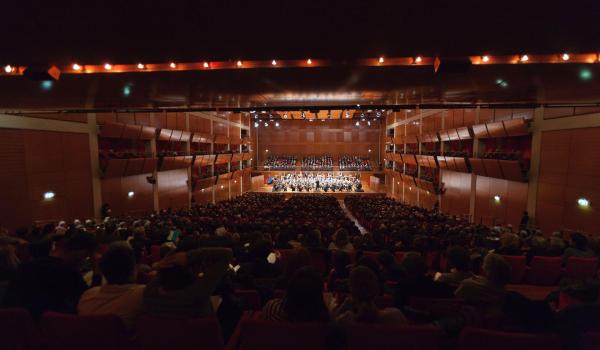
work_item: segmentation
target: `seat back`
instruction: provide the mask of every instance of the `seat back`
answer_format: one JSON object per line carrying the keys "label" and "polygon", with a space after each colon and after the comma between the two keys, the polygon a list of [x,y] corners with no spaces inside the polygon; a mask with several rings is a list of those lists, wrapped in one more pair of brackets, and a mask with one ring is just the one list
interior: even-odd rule
{"label": "seat back", "polygon": [[403,325],[357,325],[347,327],[347,338],[348,350],[393,350],[397,349],[408,350],[436,350],[442,348],[440,342],[440,332],[436,327],[428,325],[415,325],[411,326]]}
{"label": "seat back", "polygon": [[235,289],[235,295],[242,300],[244,309],[247,310],[260,310],[262,306],[261,303],[261,299],[260,295],[258,291],[253,289]]}
{"label": "seat back", "polygon": [[434,317],[438,318],[449,317],[455,316],[461,309],[465,304],[462,299],[454,298],[437,298],[415,297],[411,297],[409,301],[409,306],[417,310],[423,311],[431,313]]}
{"label": "seat back", "polygon": [[162,350],[169,349],[192,350],[200,349],[207,350],[220,350],[224,348],[222,334],[219,324],[215,318],[189,319],[173,319],[156,317],[156,316],[145,315],[140,318],[137,323],[136,330],[139,340],[140,346],[140,350]]}
{"label": "seat back", "polygon": [[525,275],[527,267],[526,262],[526,256],[503,256],[504,260],[509,264],[511,268],[510,279],[510,284],[518,284],[523,282]]}
{"label": "seat back", "polygon": [[326,348],[326,343],[327,327],[323,324],[295,324],[280,322],[272,322],[261,320],[243,319],[240,324],[240,339],[239,337],[240,350],[255,350],[274,349],[297,350],[318,350]]}
{"label": "seat back", "polygon": [[330,251],[322,249],[310,249],[311,260],[311,264],[314,269],[322,275],[324,276],[328,274],[330,270]]}
{"label": "seat back", "polygon": [[565,277],[573,279],[583,280],[595,277],[597,273],[598,263],[598,258],[569,257],[566,264],[565,271]]}
{"label": "seat back", "polygon": [[512,333],[472,328],[466,328],[461,333],[459,340],[459,350],[479,350],[483,349],[490,350],[529,350],[533,349],[556,350],[562,350],[562,341],[557,335],[548,334]]}
{"label": "seat back", "polygon": [[378,308],[382,309],[383,308],[394,307],[395,303],[392,295],[388,294],[387,294],[377,296],[376,297],[374,301]]}
{"label": "seat back", "polygon": [[401,263],[403,259],[404,255],[405,252],[399,251],[398,251],[394,253],[394,255],[396,263]]}
{"label": "seat back", "polygon": [[157,244],[153,244],[155,245],[151,245],[150,250],[150,255],[152,263],[154,263],[160,261],[160,250],[161,246]]}
{"label": "seat back", "polygon": [[527,274],[527,280],[529,284],[538,285],[553,285],[557,284],[561,273],[561,264],[562,262],[560,257],[548,257],[534,256],[530,264],[530,268]]}
{"label": "seat back", "polygon": [[119,317],[111,315],[93,316],[81,316],[48,312],[43,315],[41,319],[41,328],[48,350],[78,350],[82,349],[91,350],[126,349],[131,346],[127,334],[125,327],[122,321]]}
{"label": "seat back", "polygon": [[16,308],[11,308],[7,309],[0,309],[0,337],[1,347],[5,349],[26,350],[36,349],[40,348],[40,335],[28,311],[24,309]]}

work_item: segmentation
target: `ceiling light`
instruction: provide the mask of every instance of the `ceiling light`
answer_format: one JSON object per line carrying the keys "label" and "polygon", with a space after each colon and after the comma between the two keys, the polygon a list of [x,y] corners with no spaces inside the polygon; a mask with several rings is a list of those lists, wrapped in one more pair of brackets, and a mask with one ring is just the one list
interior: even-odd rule
{"label": "ceiling light", "polygon": [[276,60],[272,60],[271,64],[274,66],[278,65],[277,64]]}
{"label": "ceiling light", "polygon": [[7,73],[11,73],[13,71],[13,67],[11,65],[7,65],[4,67],[4,71]]}
{"label": "ceiling light", "polygon": [[489,62],[489,58],[490,60],[489,56],[485,55],[486,56],[482,56],[482,62]]}
{"label": "ceiling light", "polygon": [[173,69],[177,67],[176,63],[172,62],[169,64],[170,68],[174,68]]}
{"label": "ceiling light", "polygon": [[384,63],[384,57],[379,57],[378,63],[379,62],[380,64]]}
{"label": "ceiling light", "polygon": [[520,61],[523,62],[527,62],[529,59],[528,55],[523,55],[520,57]]}
{"label": "ceiling light", "polygon": [[141,70],[145,69],[145,65],[142,63],[138,63],[137,66],[137,68]]}
{"label": "ceiling light", "polygon": [[106,70],[110,70],[112,69],[112,65],[109,63],[105,63],[104,65],[104,69]]}
{"label": "ceiling light", "polygon": [[209,68],[209,63],[208,62],[204,62],[203,67],[205,68]]}
{"label": "ceiling light", "polygon": [[590,204],[588,199],[582,197],[577,200],[578,205],[583,208],[585,208],[589,207]]}
{"label": "ceiling light", "polygon": [[76,71],[80,71],[82,68],[79,64],[75,63],[72,65],[72,69]]}
{"label": "ceiling light", "polygon": [[308,58],[306,62],[309,66],[310,65],[312,64],[312,61],[309,57],[309,60]]}
{"label": "ceiling light", "polygon": [[243,64],[241,60],[238,60],[236,64],[237,64],[238,67],[241,67]]}
{"label": "ceiling light", "polygon": [[417,56],[416,58],[415,56],[414,63],[420,63],[422,62],[422,58],[421,56]]}
{"label": "ceiling light", "polygon": [[563,53],[561,57],[563,61],[568,61],[570,59],[570,55],[567,53]]}

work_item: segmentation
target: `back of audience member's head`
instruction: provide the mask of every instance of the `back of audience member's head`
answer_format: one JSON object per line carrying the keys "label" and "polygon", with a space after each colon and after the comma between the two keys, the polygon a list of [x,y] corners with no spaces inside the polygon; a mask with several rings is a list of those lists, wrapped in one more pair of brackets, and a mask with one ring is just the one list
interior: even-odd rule
{"label": "back of audience member's head", "polygon": [[16,270],[19,264],[19,260],[16,255],[14,246],[7,244],[0,244],[0,273],[4,273]]}
{"label": "back of audience member's head", "polygon": [[253,261],[257,262],[266,263],[268,255],[272,252],[273,248],[272,243],[264,239],[260,239],[253,244],[250,248],[250,256]]}
{"label": "back of audience member's head", "polygon": [[587,248],[588,240],[583,234],[576,232],[571,235],[571,241],[572,241],[575,248],[582,250]]}
{"label": "back of audience member's head", "polygon": [[352,260],[351,256],[347,252],[339,250],[333,251],[333,267],[336,273],[337,277],[343,279],[348,277],[348,266],[352,264]]}
{"label": "back of audience member's head", "polygon": [[408,278],[414,280],[420,278],[424,276],[427,270],[423,256],[417,252],[408,252],[405,253],[401,263],[401,265],[406,274]]}
{"label": "back of audience member's head", "polygon": [[[64,258],[67,260],[75,260],[75,261],[84,259],[92,254],[98,248],[98,244],[94,235],[90,233],[84,231],[80,231],[64,241],[61,245],[64,251]],[[62,240],[64,236],[57,236],[56,239]]]}
{"label": "back of audience member's head", "polygon": [[37,259],[44,258],[49,256],[53,246],[53,241],[49,238],[43,238],[38,240],[30,242],[28,248],[30,255],[32,259]]}
{"label": "back of audience member's head", "polygon": [[382,267],[384,268],[388,268],[392,266],[395,262],[395,260],[394,255],[390,252],[386,250],[380,251],[377,257],[377,260]]}
{"label": "back of audience member's head", "polygon": [[290,279],[295,273],[295,272],[304,267],[311,265],[311,256],[308,250],[304,248],[300,247],[292,250],[288,257],[285,267],[284,272],[284,278]]}
{"label": "back of audience member's head", "polygon": [[446,255],[449,268],[453,268],[459,271],[464,272],[469,270],[470,257],[469,253],[467,249],[461,246],[453,246],[448,248]]}
{"label": "back of audience member's head", "polygon": [[374,301],[380,291],[379,286],[379,281],[375,273],[367,267],[363,266],[357,266],[350,272],[350,289],[353,301],[356,303],[356,322],[373,323],[376,321],[378,313],[377,307],[375,306]]}
{"label": "back of audience member's head", "polygon": [[159,251],[160,259],[162,259],[172,252],[174,252],[176,249],[177,248],[175,244],[171,242],[164,242],[160,247]]}
{"label": "back of audience member's head", "polygon": [[346,229],[340,228],[342,229],[338,229],[335,233],[335,246],[338,248],[342,248],[348,244],[349,242],[349,235]]}
{"label": "back of audience member's head", "polygon": [[323,299],[323,283],[320,275],[311,267],[305,267],[298,270],[290,280],[283,303],[283,310],[290,322],[327,322],[329,319],[329,313]]}
{"label": "back of audience member's head", "polygon": [[103,255],[100,262],[100,268],[103,275],[109,284],[124,284],[133,283],[134,279],[135,263],[135,259],[133,249],[125,242],[115,242],[110,245],[108,249]]}
{"label": "back of audience member's head", "polygon": [[320,231],[315,229],[316,230],[311,230],[307,232],[304,236],[304,239],[303,244],[305,247],[312,248],[320,247],[321,245],[321,233]]}
{"label": "back of audience member's head", "polygon": [[501,255],[491,253],[487,255],[484,259],[483,264],[483,269],[488,280],[497,285],[502,286],[506,285],[510,280],[510,273],[511,269],[510,266],[504,259]]}

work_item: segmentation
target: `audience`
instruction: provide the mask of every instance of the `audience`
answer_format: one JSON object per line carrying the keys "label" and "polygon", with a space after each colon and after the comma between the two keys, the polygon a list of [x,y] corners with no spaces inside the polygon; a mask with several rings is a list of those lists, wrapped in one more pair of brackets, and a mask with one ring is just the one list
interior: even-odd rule
{"label": "audience", "polygon": [[263,167],[267,170],[294,170],[296,166],[296,156],[269,156],[264,163]]}
{"label": "audience", "polygon": [[339,170],[344,171],[370,171],[372,170],[370,162],[369,157],[342,155],[339,159]]}
{"label": "audience", "polygon": [[333,160],[332,156],[328,155],[324,155],[322,156],[307,156],[302,159],[301,170],[304,171],[333,171]]}
{"label": "audience", "polygon": [[442,273],[437,276],[436,281],[443,283],[455,290],[466,279],[474,277],[474,275],[469,271],[470,259],[469,253],[467,249],[461,246],[451,246],[446,253],[446,257],[450,271],[447,273]]}

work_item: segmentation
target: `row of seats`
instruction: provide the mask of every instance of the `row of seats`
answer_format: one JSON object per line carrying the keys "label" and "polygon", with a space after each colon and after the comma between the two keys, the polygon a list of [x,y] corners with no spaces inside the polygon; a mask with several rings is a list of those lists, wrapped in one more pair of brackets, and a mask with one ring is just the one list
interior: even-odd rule
{"label": "row of seats", "polygon": [[587,258],[569,257],[563,270],[562,265],[562,257],[552,257],[534,256],[528,266],[525,256],[504,256],[505,261],[511,266],[511,284],[528,284],[545,286],[552,285],[556,285],[562,277],[579,280],[583,280],[595,277],[597,275],[598,263],[598,258]]}
{"label": "row of seats", "polygon": [[[532,349],[559,350],[565,348],[564,340],[557,335],[545,334],[513,333],[473,328],[465,328],[457,339],[445,337],[438,328],[432,325],[411,325],[395,326],[355,325],[344,328],[336,328],[318,324],[303,324],[277,323],[261,320],[258,314],[245,314],[228,343],[223,343],[220,327],[216,319],[169,319],[144,316],[138,321],[134,338],[126,330],[119,318],[114,316],[82,316],[48,313],[41,318],[40,328],[36,327],[26,311],[19,309],[0,309],[0,335],[3,349],[14,350],[108,350],[162,350],[166,349],[189,350],[195,349],[212,350],[257,350],[272,349],[301,350],[338,349],[359,350],[416,349],[428,350],[457,348],[461,350],[528,350]],[[584,350],[600,349],[600,333],[586,333],[579,340],[578,348]]]}

